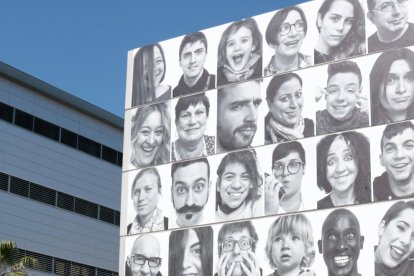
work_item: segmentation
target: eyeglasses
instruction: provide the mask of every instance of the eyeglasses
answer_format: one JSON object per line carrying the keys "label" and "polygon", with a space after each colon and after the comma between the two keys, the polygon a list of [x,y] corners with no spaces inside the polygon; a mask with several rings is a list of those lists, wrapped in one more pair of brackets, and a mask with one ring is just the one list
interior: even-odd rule
{"label": "eyeglasses", "polygon": [[239,240],[229,239],[224,241],[221,245],[223,251],[226,252],[232,251],[234,249],[236,242],[241,250],[246,250],[250,249],[253,243],[253,242],[251,239],[247,238],[243,238]]}
{"label": "eyeglasses", "polygon": [[397,7],[403,7],[405,8],[407,6],[408,0],[398,0],[395,2],[384,2],[377,8],[372,10],[376,10],[381,12],[388,13],[393,12]]}
{"label": "eyeglasses", "polygon": [[[299,171],[301,167],[304,163],[299,161],[290,161],[286,168],[290,175],[291,174],[295,174]],[[282,163],[275,163],[272,169],[273,173],[276,177],[282,176],[284,173],[285,169],[285,165]]]}
{"label": "eyeglasses", "polygon": [[279,27],[279,34],[282,36],[286,35],[289,33],[290,33],[292,26],[294,26],[296,31],[299,32],[303,31],[304,29],[304,23],[301,19],[300,21],[296,21],[294,24],[284,23]]}
{"label": "eyeglasses", "polygon": [[148,266],[151,267],[156,267],[160,266],[161,262],[161,258],[157,257],[152,257],[148,258],[142,255],[138,254],[132,254],[131,257],[134,263],[141,266],[145,264],[146,261],[148,261]]}

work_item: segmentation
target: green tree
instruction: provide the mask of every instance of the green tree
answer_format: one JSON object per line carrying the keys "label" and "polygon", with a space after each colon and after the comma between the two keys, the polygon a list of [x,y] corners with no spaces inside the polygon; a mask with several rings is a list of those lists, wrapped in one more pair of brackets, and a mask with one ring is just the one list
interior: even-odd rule
{"label": "green tree", "polygon": [[27,266],[34,267],[37,265],[37,259],[32,257],[26,256],[14,262],[13,263],[12,256],[14,251],[19,249],[14,241],[6,240],[2,240],[0,243],[0,276],[25,276],[28,274],[24,271]]}

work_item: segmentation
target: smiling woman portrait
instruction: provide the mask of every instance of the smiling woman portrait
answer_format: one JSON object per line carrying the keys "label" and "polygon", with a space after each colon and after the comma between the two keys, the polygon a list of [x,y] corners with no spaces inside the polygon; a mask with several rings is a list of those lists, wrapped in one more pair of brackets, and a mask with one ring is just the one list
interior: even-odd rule
{"label": "smiling woman portrait", "polygon": [[396,50],[382,53],[376,61],[371,71],[370,76],[371,106],[371,120],[372,125],[376,125],[410,119],[414,118],[414,52],[406,48],[402,48]]}
{"label": "smiling woman portrait", "polygon": [[274,54],[268,64],[264,69],[264,75],[267,76],[279,73],[307,67],[313,64],[311,56],[305,55],[299,52],[307,32],[307,21],[303,11],[300,7],[293,6],[280,10],[274,14],[267,27],[265,36],[266,41],[270,48],[274,49]]}
{"label": "smiling woman portrait", "polygon": [[215,136],[204,135],[207,127],[207,121],[209,117],[210,103],[206,95],[203,93],[196,95],[187,97],[183,97],[179,99],[175,107],[175,121],[177,132],[179,138],[174,142],[172,143],[171,154],[172,155],[171,160],[176,161],[211,155],[215,153]]}
{"label": "smiling woman portrait", "polygon": [[375,248],[375,276],[397,276],[414,275],[414,263],[413,259],[414,255],[414,201],[398,201],[389,208],[382,219],[379,225],[378,231],[379,240],[378,244]]}
{"label": "smiling woman portrait", "polygon": [[171,98],[171,88],[169,85],[165,85],[161,83],[164,79],[166,71],[166,66],[164,52],[160,44],[155,44],[146,46],[139,49],[134,58],[132,88],[132,102],[131,107],[133,107],[156,101],[165,101]]}
{"label": "smiling woman portrait", "polygon": [[317,27],[320,35],[314,50],[314,63],[317,64],[351,57],[353,56],[365,54],[365,14],[359,0],[325,0],[318,11],[317,18]]}
{"label": "smiling woman portrait", "polygon": [[163,164],[170,161],[170,127],[171,123],[170,118],[170,112],[168,103],[159,103],[138,108],[135,114],[132,118],[131,137],[131,164],[137,168],[146,167],[146,166]]}

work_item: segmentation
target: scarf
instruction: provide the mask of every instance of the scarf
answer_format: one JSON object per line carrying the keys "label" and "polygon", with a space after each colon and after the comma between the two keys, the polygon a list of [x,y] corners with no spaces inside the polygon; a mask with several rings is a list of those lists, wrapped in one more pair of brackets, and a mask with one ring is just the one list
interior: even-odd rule
{"label": "scarf", "polygon": [[301,115],[298,121],[293,128],[291,128],[284,126],[278,122],[274,120],[272,116],[270,116],[270,118],[269,122],[266,126],[266,129],[270,135],[273,144],[278,142],[295,140],[297,139],[304,138],[304,134],[303,134],[305,126],[303,117]]}
{"label": "scarf", "polygon": [[223,72],[229,82],[236,82],[245,80],[252,76],[255,70],[256,64],[257,62],[260,58],[260,56],[254,53],[252,53],[250,58],[248,62],[242,70],[238,71],[236,71],[227,64],[227,63],[223,65]]}
{"label": "scarf", "polygon": [[321,111],[317,112],[316,120],[317,130],[317,135],[325,134],[335,132],[354,129],[368,126],[368,115],[362,112],[357,108],[355,108],[350,118],[344,121],[337,120],[330,115],[326,109]]}

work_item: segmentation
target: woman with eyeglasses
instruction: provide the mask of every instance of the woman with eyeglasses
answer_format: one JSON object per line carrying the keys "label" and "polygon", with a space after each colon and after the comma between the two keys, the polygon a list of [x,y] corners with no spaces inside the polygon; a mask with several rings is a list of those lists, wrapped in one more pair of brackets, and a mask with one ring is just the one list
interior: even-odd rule
{"label": "woman with eyeglasses", "polygon": [[346,205],[366,203],[371,201],[370,161],[370,147],[368,139],[363,134],[353,131],[324,136],[317,145],[317,183],[319,188],[329,195],[317,202],[317,209],[329,208]]}
{"label": "woman with eyeglasses", "polygon": [[314,63],[318,64],[365,54],[365,14],[359,0],[325,0],[318,11],[317,18],[317,26],[319,33],[319,38],[314,50]]}
{"label": "woman with eyeglasses", "polygon": [[285,143],[277,145],[272,154],[272,175],[266,175],[265,182],[265,214],[268,215],[296,212],[306,210],[303,202],[301,190],[302,181],[304,174],[306,161],[304,148],[298,141],[292,141],[294,142]]}
{"label": "woman with eyeglasses", "polygon": [[290,71],[300,68],[304,68],[312,65],[313,63],[311,56],[305,55],[299,52],[307,32],[307,23],[305,15],[301,8],[293,6],[278,11],[271,19],[267,27],[265,36],[267,43],[275,52],[269,63],[264,69],[264,75],[267,76],[283,72]]}
{"label": "woman with eyeglasses", "polygon": [[274,76],[271,80],[266,91],[266,99],[269,111],[265,118],[265,144],[270,144],[299,139],[306,137],[314,136],[314,123],[311,119],[303,118],[302,113],[304,103],[304,99],[302,89],[302,80],[300,76],[295,73],[286,73],[286,74]]}

